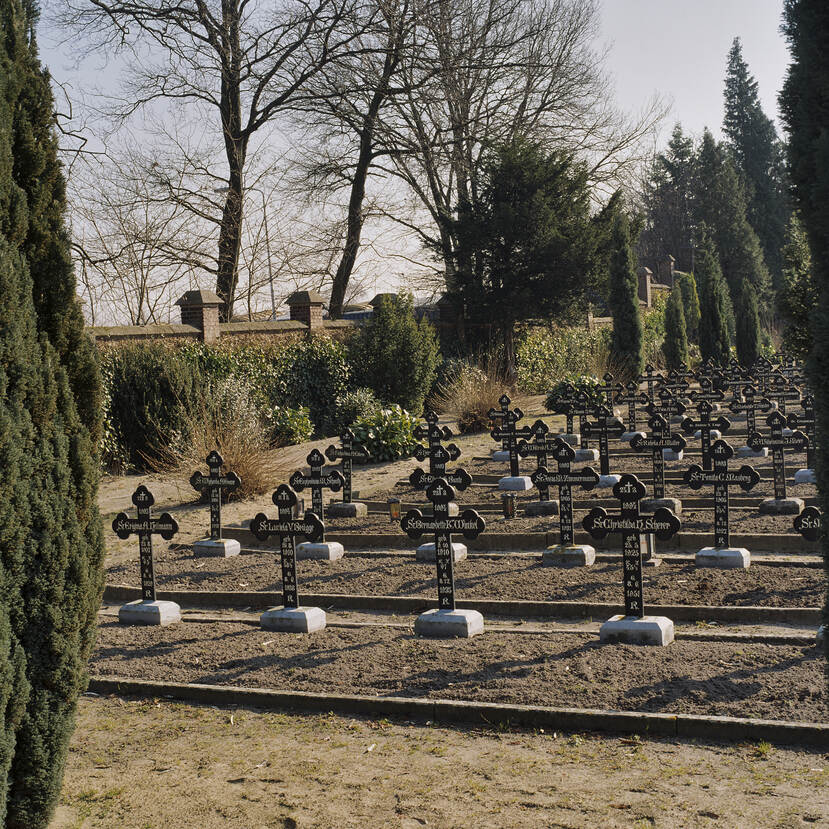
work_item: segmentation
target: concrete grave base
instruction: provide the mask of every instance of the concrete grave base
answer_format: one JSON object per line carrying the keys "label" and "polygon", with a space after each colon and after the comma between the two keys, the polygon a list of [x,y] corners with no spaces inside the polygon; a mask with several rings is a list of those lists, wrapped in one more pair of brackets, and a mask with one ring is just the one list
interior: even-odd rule
{"label": "concrete grave base", "polygon": [[605,643],[612,643],[665,646],[674,641],[674,623],[666,617],[658,616],[633,617],[620,615],[615,615],[600,627],[600,642]]}
{"label": "concrete grave base", "polygon": [[241,551],[241,545],[239,541],[234,539],[220,539],[216,540],[208,539],[204,539],[193,543],[193,551],[195,557],[231,557],[238,556]]}
{"label": "concrete grave base", "polygon": [[599,451],[596,449],[587,449],[577,448],[575,451],[574,461],[578,463],[587,462],[594,462],[599,460]]}
{"label": "concrete grave base", "polygon": [[325,513],[327,517],[347,518],[364,517],[367,515],[367,508],[366,504],[358,502],[336,502],[328,504],[325,508]]}
{"label": "concrete grave base", "polygon": [[260,627],[269,630],[293,633],[311,633],[326,628],[326,613],[319,607],[300,607],[294,608],[276,607],[263,612],[260,617]]}
{"label": "concrete grave base", "polygon": [[297,560],[337,560],[343,557],[344,553],[344,549],[342,544],[338,542],[302,542],[297,544],[295,549]]}
{"label": "concrete grave base", "polygon": [[[419,546],[416,551],[416,561],[432,563],[436,561],[435,542],[429,542]],[[453,562],[457,563],[467,558],[467,548],[465,544],[458,542],[452,542]]]}
{"label": "concrete grave base", "polygon": [[571,567],[591,566],[595,562],[596,552],[591,545],[556,545],[545,550],[542,555],[542,566]]}
{"label": "concrete grave base", "polygon": [[800,498],[793,498],[777,499],[771,498],[761,502],[759,506],[759,511],[761,514],[778,515],[797,515],[804,509],[804,501]]}
{"label": "concrete grave base", "polygon": [[815,471],[812,469],[804,468],[796,471],[794,477],[794,484],[815,484],[816,480]]}
{"label": "concrete grave base", "polygon": [[509,451],[505,450],[496,450],[492,452],[492,460],[500,462],[510,462],[510,455]]}
{"label": "concrete grave base", "polygon": [[825,639],[827,635],[827,625],[821,625],[818,629],[816,636],[816,643],[819,647],[823,647],[825,643]]}
{"label": "concrete grave base", "polygon": [[621,480],[621,476],[617,474],[608,474],[606,475],[600,475],[598,483],[596,484],[596,488],[604,489],[605,488],[611,488]]}
{"label": "concrete grave base", "polygon": [[620,440],[628,443],[635,437],[647,438],[647,432],[636,430],[638,431],[626,431],[621,435]]}
{"label": "concrete grave base", "polygon": [[647,558],[643,556],[642,560],[642,564],[643,568],[653,568],[661,566],[663,562],[661,558],[651,555],[653,556],[647,557]]}
{"label": "concrete grave base", "polygon": [[683,459],[684,455],[684,450],[676,451],[669,448],[665,448],[662,450],[663,456],[664,461],[678,461]]}
{"label": "concrete grave base", "polygon": [[533,488],[532,482],[529,476],[522,476],[507,476],[500,479],[498,485],[499,490],[510,491],[526,491]]}
{"label": "concrete grave base", "polygon": [[556,436],[571,446],[577,446],[580,440],[580,435],[573,433],[561,433]]}
{"label": "concrete grave base", "polygon": [[524,509],[524,514],[529,517],[559,515],[559,502],[556,500],[546,500],[527,503]]}
{"label": "concrete grave base", "polygon": [[795,431],[788,427],[784,427],[782,430],[782,435],[785,436],[791,436],[794,432]]}
{"label": "concrete grave base", "polygon": [[695,558],[695,565],[699,568],[732,569],[747,569],[750,565],[750,552],[745,548],[725,548],[705,547],[697,552]]}
{"label": "concrete grave base", "polygon": [[416,635],[428,638],[468,638],[483,633],[484,629],[484,620],[479,611],[468,609],[444,610],[432,609],[421,614],[416,618],[414,628]]}
{"label": "concrete grave base", "polygon": [[769,453],[767,447],[762,447],[761,449],[755,450],[746,445],[736,448],[735,456],[740,458],[749,457],[767,457]]}
{"label": "concrete grave base", "polygon": [[652,513],[661,508],[666,508],[672,510],[678,517],[682,512],[682,503],[680,499],[668,497],[663,498],[647,498],[640,501],[640,512]]}
{"label": "concrete grave base", "polygon": [[[720,430],[714,429],[710,429],[709,433],[711,441],[713,441],[721,438],[722,434]],[[697,430],[694,434],[694,438],[698,440],[702,437],[702,430]]]}
{"label": "concrete grave base", "polygon": [[180,607],[176,602],[158,600],[154,601],[146,600],[136,600],[123,605],[119,610],[118,617],[120,623],[128,625],[155,625],[164,626],[176,623],[181,621]]}

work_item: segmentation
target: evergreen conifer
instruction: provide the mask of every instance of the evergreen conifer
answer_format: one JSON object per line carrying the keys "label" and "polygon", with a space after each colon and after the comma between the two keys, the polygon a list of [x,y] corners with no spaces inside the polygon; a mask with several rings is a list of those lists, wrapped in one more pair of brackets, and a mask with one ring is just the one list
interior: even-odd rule
{"label": "evergreen conifer", "polygon": [[700,300],[700,317],[699,340],[700,350],[703,361],[711,358],[720,365],[726,365],[730,357],[731,341],[728,324],[730,300],[727,287],[723,278],[713,243],[704,232],[695,256],[696,265],[695,272]]}
{"label": "evergreen conifer", "polygon": [[818,304],[819,295],[818,286],[814,278],[808,241],[801,223],[796,213],[792,213],[787,230],[786,243],[783,249],[783,280],[784,288],[778,295],[778,310],[784,324],[783,345],[785,351],[801,360],[806,360],[812,348],[812,318]]}
{"label": "evergreen conifer", "polygon": [[681,290],[678,285],[670,292],[665,308],[665,338],[663,344],[663,351],[668,368],[673,369],[688,363],[688,345],[685,316],[683,310]]}
{"label": "evergreen conifer", "polygon": [[759,356],[760,352],[761,333],[756,294],[752,286],[748,283],[744,283],[740,292],[735,313],[736,323],[736,337],[735,342],[738,360],[742,366],[752,366]]}
{"label": "evergreen conifer", "polygon": [[699,298],[695,279],[691,273],[679,273],[676,278],[676,283],[679,287],[681,294],[682,305],[686,326],[687,338],[689,342],[697,342],[699,334],[700,312]]}

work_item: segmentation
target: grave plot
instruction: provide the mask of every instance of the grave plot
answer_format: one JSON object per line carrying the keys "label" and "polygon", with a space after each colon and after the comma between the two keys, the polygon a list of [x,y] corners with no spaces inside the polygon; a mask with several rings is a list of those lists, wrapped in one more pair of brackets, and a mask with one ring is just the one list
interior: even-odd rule
{"label": "grave plot", "polygon": [[498,630],[468,640],[438,641],[414,637],[409,625],[338,628],[332,625],[309,639],[219,620],[209,623],[183,623],[171,628],[126,628],[113,621],[102,622],[90,667],[92,674],[154,680],[286,689],[299,691],[453,699],[622,710],[752,717],[798,721],[825,721],[827,701],[823,654],[813,644],[796,646],[706,641],[677,641],[667,648],[600,645],[595,635],[509,632]]}
{"label": "grave plot", "polygon": [[[660,567],[643,571],[643,583],[649,603],[664,604],[800,607],[820,608],[827,588],[822,567],[765,565],[756,562],[747,570],[722,571],[697,568],[690,559],[682,564],[665,559]],[[564,568],[544,566],[541,552],[471,555],[454,566],[454,587],[462,598],[494,598],[542,601],[598,602],[622,604],[621,560],[598,560],[590,567]],[[438,585],[435,563],[417,562],[413,553],[366,551],[350,552],[338,562],[302,561],[301,588],[305,594],[420,596],[434,602]],[[157,553],[159,590],[281,592],[279,551],[262,551],[222,560],[195,560],[187,547]],[[134,563],[109,567],[107,584],[138,586],[140,582]]]}

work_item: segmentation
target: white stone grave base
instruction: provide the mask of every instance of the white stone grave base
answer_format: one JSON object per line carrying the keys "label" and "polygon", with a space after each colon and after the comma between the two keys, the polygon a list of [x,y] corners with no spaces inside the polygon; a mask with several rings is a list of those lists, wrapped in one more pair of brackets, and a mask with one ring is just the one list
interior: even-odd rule
{"label": "white stone grave base", "polygon": [[594,462],[599,460],[599,451],[596,449],[587,449],[577,448],[575,451],[574,461],[578,463],[585,462]]}
{"label": "white stone grave base", "polygon": [[667,447],[662,450],[663,456],[664,461],[678,461],[683,459],[684,455],[684,450],[676,451]]}
{"label": "white stone grave base", "polygon": [[[435,542],[420,544],[416,551],[416,561],[423,562],[434,563],[436,559]],[[453,560],[456,563],[467,558],[467,548],[465,544],[457,542],[452,542]]]}
{"label": "white stone grave base", "polygon": [[667,508],[674,512],[675,515],[681,515],[682,511],[682,503],[680,499],[668,497],[663,498],[647,498],[640,501],[640,512],[652,513],[661,508]]}
{"label": "white stone grave base", "polygon": [[[722,434],[720,430],[714,429],[709,429],[710,439],[713,441],[721,438]],[[694,439],[700,439],[702,435],[702,430],[697,430],[694,434]]]}
{"label": "white stone grave base", "polygon": [[796,485],[801,484],[815,484],[816,480],[815,471],[812,469],[804,468],[796,471],[794,477],[794,482]]}
{"label": "white stone grave base", "polygon": [[324,507],[326,516],[331,517],[345,518],[362,517],[367,516],[367,508],[366,504],[358,502],[333,502]]}
{"label": "white stone grave base", "polygon": [[344,553],[344,549],[342,544],[338,542],[302,542],[296,545],[296,556],[297,560],[337,560],[343,557]]}
{"label": "white stone grave base", "polygon": [[559,515],[559,501],[550,499],[552,500],[536,501],[527,503],[524,509],[524,514],[529,517]]}
{"label": "white stone grave base", "polygon": [[510,451],[501,449],[503,450],[494,450],[492,453],[492,460],[500,462],[510,462]]}
{"label": "white stone grave base", "polygon": [[180,607],[176,602],[159,600],[154,601],[144,600],[136,600],[123,605],[119,610],[118,618],[122,624],[133,625],[155,625],[164,626],[176,623],[181,621]]}
{"label": "white stone grave base", "polygon": [[512,491],[526,491],[533,488],[532,482],[529,476],[522,476],[507,476],[500,479],[498,485],[499,490]]}
{"label": "white stone grave base", "polygon": [[572,433],[561,433],[556,436],[573,447],[579,444],[580,438],[578,434]]}
{"label": "white stone grave base", "polygon": [[791,436],[794,432],[795,431],[788,427],[784,427],[782,430],[782,435],[785,436]]}
{"label": "white stone grave base", "polygon": [[695,560],[696,567],[701,568],[730,569],[747,569],[750,565],[750,552],[745,548],[726,548],[706,547],[701,549],[696,553]]}
{"label": "white stone grave base", "polygon": [[745,445],[737,448],[735,455],[740,458],[749,457],[768,457],[769,452],[767,447],[763,447],[757,450],[753,450],[750,446]]}
{"label": "white stone grave base", "polygon": [[269,630],[293,633],[311,633],[326,628],[326,613],[319,607],[308,607],[288,608],[280,606],[267,610],[260,615],[260,627]]}
{"label": "white stone grave base", "polygon": [[208,539],[204,539],[193,543],[194,557],[230,557],[239,556],[241,549],[241,545],[239,541],[234,539],[220,539],[216,540]]}
{"label": "white stone grave base", "polygon": [[483,633],[484,629],[484,620],[479,611],[468,609],[444,610],[432,609],[421,614],[416,618],[414,627],[415,635],[430,638],[468,638]]}
{"label": "white stone grave base", "polygon": [[827,635],[827,625],[821,625],[818,629],[816,636],[816,644],[820,647],[824,647],[825,639]]}
{"label": "white stone grave base", "polygon": [[674,625],[671,619],[661,616],[647,616],[639,618],[620,615],[612,617],[600,627],[600,642],[605,643],[614,643],[665,646],[674,641]]}
{"label": "white stone grave base", "polygon": [[763,514],[780,515],[797,515],[804,509],[804,501],[800,498],[793,498],[777,499],[771,498],[761,502],[759,506],[759,512]]}
{"label": "white stone grave base", "polygon": [[596,485],[597,488],[611,488],[621,480],[621,476],[617,474],[608,474],[606,475],[600,475],[598,483]]}
{"label": "white stone grave base", "polygon": [[545,550],[542,555],[542,566],[573,567],[590,566],[594,564],[596,555],[594,547],[587,545],[556,545]]}
{"label": "white stone grave base", "polygon": [[635,437],[647,438],[647,432],[636,430],[638,431],[626,431],[621,435],[620,440],[624,442],[629,442]]}

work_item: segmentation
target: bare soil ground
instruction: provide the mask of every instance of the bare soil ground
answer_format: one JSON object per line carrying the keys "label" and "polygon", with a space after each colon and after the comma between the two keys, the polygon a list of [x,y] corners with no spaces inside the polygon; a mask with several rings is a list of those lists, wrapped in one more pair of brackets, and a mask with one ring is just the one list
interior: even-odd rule
{"label": "bare soil ground", "polygon": [[662,740],[434,727],[420,724],[191,706],[162,700],[82,699],[70,752],[61,803],[50,829],[143,829],[161,827],[212,829],[276,827],[283,829],[355,829],[477,826],[483,829],[569,827],[576,829],[651,827],[657,828],[829,827],[829,754],[759,745],[702,745]]}
{"label": "bare soil ground", "polygon": [[707,714],[827,722],[826,658],[813,643],[806,646],[677,641],[665,648],[601,645],[595,636],[577,634],[488,632],[468,640],[429,640],[415,637],[411,628],[372,626],[353,628],[331,627],[308,636],[264,630],[237,623],[182,623],[166,628],[129,628],[114,620],[102,620],[90,670],[94,674],[170,681],[374,695],[421,696],[482,701],[659,712]]}
{"label": "bare soil ground", "polygon": [[[660,567],[644,569],[645,604],[761,605],[766,606],[821,607],[827,586],[823,569],[815,568],[753,565],[747,570],[698,569],[692,564],[663,563]],[[455,565],[456,590],[459,597],[498,598],[550,601],[622,602],[621,562],[597,563],[588,568],[556,568],[542,566],[540,556],[514,555],[494,558],[471,556]],[[435,565],[415,561],[413,556],[348,553],[342,559],[332,562],[307,560],[298,562],[299,592],[410,596],[414,595],[437,596]],[[226,559],[196,559],[187,548],[163,551],[156,556],[158,589],[281,591],[281,574],[278,552],[245,555]],[[108,584],[140,585],[137,558],[109,567]]]}

